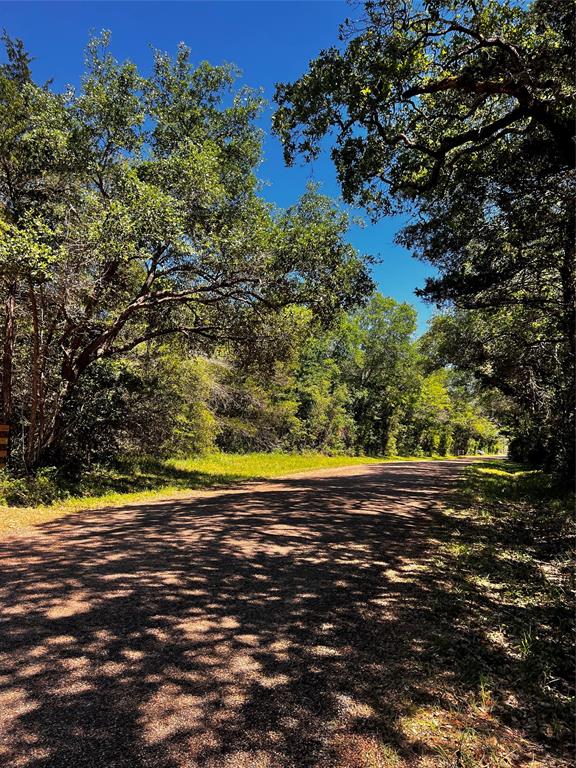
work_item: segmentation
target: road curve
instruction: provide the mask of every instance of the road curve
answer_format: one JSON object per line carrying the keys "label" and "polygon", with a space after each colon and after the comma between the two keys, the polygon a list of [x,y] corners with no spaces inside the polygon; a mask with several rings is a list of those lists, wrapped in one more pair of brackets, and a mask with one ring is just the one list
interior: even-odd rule
{"label": "road curve", "polygon": [[446,523],[440,510],[465,461],[445,461],[366,465],[304,473],[277,480],[170,500],[71,515],[0,540],[0,764],[17,768],[315,768],[358,766],[358,754],[370,748],[372,733],[399,744],[394,726],[407,702],[424,685],[430,662],[426,652],[435,620],[428,596],[436,537]]}

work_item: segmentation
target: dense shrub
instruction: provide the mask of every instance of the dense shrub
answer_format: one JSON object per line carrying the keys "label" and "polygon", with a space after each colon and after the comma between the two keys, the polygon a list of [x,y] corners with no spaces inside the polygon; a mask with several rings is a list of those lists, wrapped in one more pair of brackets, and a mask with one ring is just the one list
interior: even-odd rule
{"label": "dense shrub", "polygon": [[0,503],[12,506],[35,506],[52,503],[67,496],[67,492],[62,483],[62,479],[58,475],[58,470],[54,467],[45,467],[37,471],[34,475],[25,477],[12,477],[5,470],[0,471]]}

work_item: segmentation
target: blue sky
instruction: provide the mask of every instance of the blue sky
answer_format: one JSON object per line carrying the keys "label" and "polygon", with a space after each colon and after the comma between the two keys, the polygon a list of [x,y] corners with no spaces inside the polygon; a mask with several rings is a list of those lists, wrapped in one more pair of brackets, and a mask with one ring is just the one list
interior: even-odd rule
{"label": "blue sky", "polygon": [[[173,53],[181,40],[191,47],[193,61],[207,60],[212,63],[233,62],[243,71],[241,83],[263,89],[265,97],[271,102],[276,82],[294,80],[306,70],[307,64],[320,50],[336,43],[339,23],[357,11],[344,2],[335,0],[274,2],[267,0],[248,2],[242,0],[190,2],[54,2],[47,0],[43,2],[2,2],[0,6],[0,24],[11,36],[22,38],[34,59],[33,70],[36,80],[43,81],[52,78],[55,89],[62,89],[68,84],[77,85],[83,66],[83,52],[89,35],[108,28],[112,33],[112,51],[118,59],[132,59],[144,73],[149,71],[152,58],[150,46]],[[379,288],[384,294],[415,305],[419,313],[419,331],[423,330],[433,308],[417,300],[413,292],[431,272],[430,267],[414,259],[404,250],[393,244],[394,234],[401,224],[400,219],[386,219],[373,226],[368,221],[364,228],[353,226],[348,239],[363,253],[370,253],[383,261],[372,269]],[[259,121],[265,132],[264,161],[259,174],[267,183],[263,195],[283,208],[294,203],[304,190],[308,180],[319,182],[324,193],[338,198],[339,190],[329,156],[324,156],[314,164],[288,168],[284,167],[280,142],[270,134],[272,103]]]}

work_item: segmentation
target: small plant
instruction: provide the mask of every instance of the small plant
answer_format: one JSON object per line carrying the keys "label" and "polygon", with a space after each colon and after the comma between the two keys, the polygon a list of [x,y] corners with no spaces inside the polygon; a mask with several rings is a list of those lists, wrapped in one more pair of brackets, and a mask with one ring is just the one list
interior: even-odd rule
{"label": "small plant", "polygon": [[404,764],[400,757],[398,755],[397,751],[388,745],[382,744],[379,748],[378,760],[375,762],[372,758],[366,768],[380,768],[381,766],[387,768],[401,768]]}
{"label": "small plant", "polygon": [[535,635],[532,625],[529,628],[521,633],[518,644],[518,651],[522,659],[525,660],[529,658],[533,655],[535,642]]}
{"label": "small plant", "polygon": [[487,713],[491,712],[494,706],[493,687],[493,682],[491,678],[482,674],[480,677],[479,688],[479,693],[480,709]]}

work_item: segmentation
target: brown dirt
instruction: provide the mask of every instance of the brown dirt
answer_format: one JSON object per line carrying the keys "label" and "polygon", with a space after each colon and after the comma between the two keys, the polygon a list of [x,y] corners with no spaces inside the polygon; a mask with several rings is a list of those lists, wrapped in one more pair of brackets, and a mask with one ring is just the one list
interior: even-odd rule
{"label": "brown dirt", "polygon": [[440,503],[453,485],[462,461],[359,466],[304,473],[280,480],[183,498],[71,515],[0,541],[0,765],[21,768],[338,768],[431,764],[432,750],[401,728],[402,718],[414,714],[417,705],[439,704],[430,687],[449,691],[451,667],[434,659],[436,623],[429,570],[437,536],[445,530]]}

